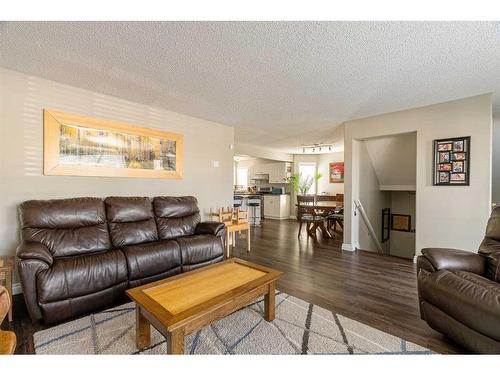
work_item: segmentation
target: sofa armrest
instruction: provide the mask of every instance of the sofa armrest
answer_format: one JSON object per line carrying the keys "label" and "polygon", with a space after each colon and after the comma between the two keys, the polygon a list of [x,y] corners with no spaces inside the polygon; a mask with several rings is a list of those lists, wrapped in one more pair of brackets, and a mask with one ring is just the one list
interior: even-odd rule
{"label": "sofa armrest", "polygon": [[40,243],[34,242],[23,242],[18,246],[16,253],[18,258],[22,260],[37,260],[45,262],[49,266],[51,266],[53,262],[53,258],[52,255],[46,246]]}
{"label": "sofa armrest", "polygon": [[486,261],[484,257],[476,253],[463,250],[443,248],[426,248],[422,250],[422,256],[431,264],[435,271],[443,269],[452,270],[458,270],[470,272],[480,275],[484,275],[486,270]]}
{"label": "sofa armrest", "polygon": [[221,237],[224,235],[225,231],[225,225],[226,224],[213,221],[209,221],[205,222],[201,222],[197,225],[195,230],[195,234],[211,234],[216,236]]}
{"label": "sofa armrest", "polygon": [[33,321],[37,321],[42,319],[42,313],[38,304],[37,287],[37,274],[41,271],[48,269],[53,264],[53,259],[51,254],[46,246],[40,243],[34,242],[23,242],[18,246],[16,254],[19,259],[17,263],[17,267],[25,301],[30,316]]}

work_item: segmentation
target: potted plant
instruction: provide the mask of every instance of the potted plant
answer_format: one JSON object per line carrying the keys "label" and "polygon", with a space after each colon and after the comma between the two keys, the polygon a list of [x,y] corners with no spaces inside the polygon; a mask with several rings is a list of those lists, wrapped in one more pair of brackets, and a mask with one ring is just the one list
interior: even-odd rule
{"label": "potted plant", "polygon": [[300,195],[307,195],[307,193],[315,181],[317,182],[322,176],[322,173],[317,173],[313,176],[309,176],[303,177],[301,173],[294,173],[289,177],[285,178],[286,183],[291,183],[294,190],[296,192]]}

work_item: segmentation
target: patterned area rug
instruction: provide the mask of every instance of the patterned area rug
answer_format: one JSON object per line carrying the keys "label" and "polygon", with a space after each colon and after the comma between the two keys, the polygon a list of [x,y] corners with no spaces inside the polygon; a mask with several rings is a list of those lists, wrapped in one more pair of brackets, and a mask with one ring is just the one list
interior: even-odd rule
{"label": "patterned area rug", "polygon": [[[266,322],[263,318],[263,303],[262,299],[203,329],[188,336],[185,343],[185,354],[370,354],[428,354],[433,353],[427,349],[345,317],[281,292],[276,293],[276,319],[272,322]],[[135,310],[133,302],[117,307],[38,332],[34,334],[35,353],[41,354],[166,354],[166,342],[163,336],[152,328],[152,346],[142,351],[137,351],[135,344]]]}

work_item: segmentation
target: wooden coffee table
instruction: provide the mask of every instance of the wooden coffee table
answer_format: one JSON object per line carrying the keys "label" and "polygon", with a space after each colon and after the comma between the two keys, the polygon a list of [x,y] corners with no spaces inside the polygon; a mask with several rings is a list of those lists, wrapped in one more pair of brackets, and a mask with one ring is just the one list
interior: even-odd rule
{"label": "wooden coffee table", "polygon": [[265,296],[264,302],[265,308],[265,320],[272,321],[275,317],[275,284],[283,272],[234,258],[209,266],[131,289],[126,291],[128,295],[136,304],[136,345],[139,350],[151,346],[151,324],[167,339],[167,354],[184,354],[184,337],[205,326],[230,314],[252,302],[261,296]]}

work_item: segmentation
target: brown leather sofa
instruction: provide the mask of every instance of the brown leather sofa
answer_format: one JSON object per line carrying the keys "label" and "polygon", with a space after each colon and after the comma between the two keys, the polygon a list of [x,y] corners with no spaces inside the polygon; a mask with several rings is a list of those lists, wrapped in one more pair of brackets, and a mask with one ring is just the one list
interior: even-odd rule
{"label": "brown leather sofa", "polygon": [[488,223],[485,237],[480,246],[478,253],[452,249],[432,248],[423,249],[422,254],[417,260],[419,301],[421,317],[434,329],[444,334],[468,350],[480,353],[500,353],[500,207],[493,211]]}
{"label": "brown leather sofa", "polygon": [[223,260],[223,241],[225,230],[224,224],[213,222],[201,222],[196,197],[110,197],[105,199],[97,198],[81,198],[54,200],[33,200],[22,203],[19,208],[22,242],[17,250],[18,270],[28,311],[33,320],[42,320],[50,324],[71,318],[124,300],[126,289],[191,270]]}

